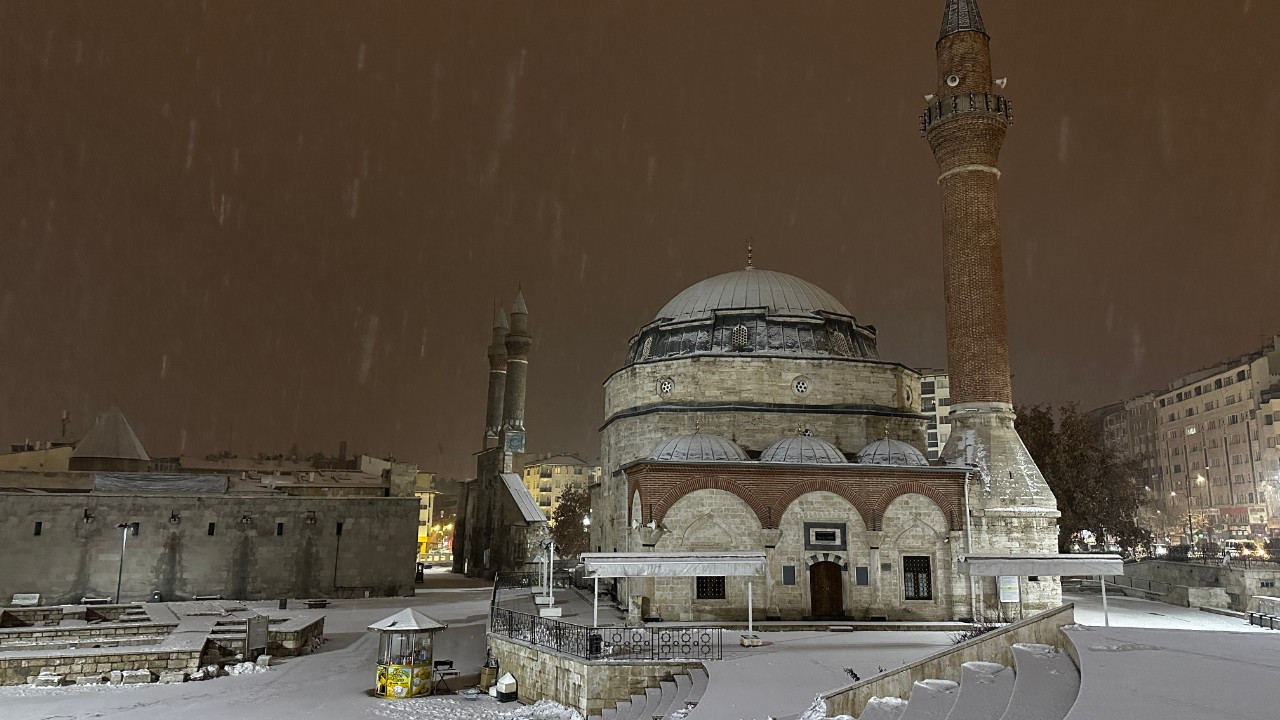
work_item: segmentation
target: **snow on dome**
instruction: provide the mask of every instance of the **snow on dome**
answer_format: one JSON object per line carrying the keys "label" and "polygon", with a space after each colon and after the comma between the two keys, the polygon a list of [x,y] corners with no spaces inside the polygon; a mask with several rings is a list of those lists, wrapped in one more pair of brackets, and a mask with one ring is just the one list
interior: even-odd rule
{"label": "snow on dome", "polygon": [[651,454],[649,459],[682,462],[710,462],[715,461],[724,462],[745,461],[749,459],[737,444],[721,436],[697,433],[695,434],[678,436],[660,443]]}
{"label": "snow on dome", "polygon": [[702,280],[679,293],[660,310],[655,319],[682,321],[710,317],[713,311],[764,307],[770,315],[816,316],[819,311],[850,317],[850,311],[829,293],[815,285],[792,275],[750,267],[743,270],[726,273]]}
{"label": "snow on dome", "polygon": [[858,454],[858,462],[869,464],[917,466],[927,466],[928,462],[923,453],[913,446],[903,442],[889,438],[884,438],[866,445]]}
{"label": "snow on dome", "polygon": [[821,439],[806,435],[783,437],[762,452],[760,458],[760,462],[797,463],[807,464],[824,463],[847,463],[845,456],[834,446]]}

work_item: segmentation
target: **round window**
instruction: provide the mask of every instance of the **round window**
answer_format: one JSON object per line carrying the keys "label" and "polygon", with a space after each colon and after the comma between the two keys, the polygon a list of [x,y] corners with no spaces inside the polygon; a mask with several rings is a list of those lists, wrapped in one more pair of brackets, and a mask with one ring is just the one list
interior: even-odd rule
{"label": "round window", "polygon": [[669,395],[674,391],[674,381],[670,378],[663,378],[658,385],[658,390],[659,394],[664,396]]}
{"label": "round window", "polygon": [[960,79],[958,75],[952,74],[946,78],[947,85],[951,87],[955,87],[960,83]]}
{"label": "round window", "polygon": [[798,376],[793,381],[793,391],[798,395],[803,395],[809,392],[811,385],[809,380],[802,376]]}

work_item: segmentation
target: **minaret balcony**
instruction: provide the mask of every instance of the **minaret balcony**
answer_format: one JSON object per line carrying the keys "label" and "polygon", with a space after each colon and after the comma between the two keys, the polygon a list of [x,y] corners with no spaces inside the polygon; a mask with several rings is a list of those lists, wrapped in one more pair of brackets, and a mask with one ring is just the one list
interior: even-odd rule
{"label": "minaret balcony", "polygon": [[936,99],[932,104],[925,108],[920,117],[920,131],[923,136],[936,125],[960,115],[980,113],[1001,117],[1008,125],[1013,121],[1012,103],[1000,95],[989,93],[969,93]]}

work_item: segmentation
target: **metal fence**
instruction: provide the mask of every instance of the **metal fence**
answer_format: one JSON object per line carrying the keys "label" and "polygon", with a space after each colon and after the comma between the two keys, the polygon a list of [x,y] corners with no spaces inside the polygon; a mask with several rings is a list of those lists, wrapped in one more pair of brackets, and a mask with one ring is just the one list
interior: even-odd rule
{"label": "metal fence", "polygon": [[1131,588],[1148,592],[1155,594],[1164,595],[1168,594],[1174,586],[1170,583],[1159,581],[1127,576],[1109,576],[1108,582],[1118,586]]}
{"label": "metal fence", "polygon": [[706,661],[723,659],[722,630],[717,627],[591,627],[578,625],[495,606],[491,610],[489,632],[589,660],[647,661],[692,660]]}

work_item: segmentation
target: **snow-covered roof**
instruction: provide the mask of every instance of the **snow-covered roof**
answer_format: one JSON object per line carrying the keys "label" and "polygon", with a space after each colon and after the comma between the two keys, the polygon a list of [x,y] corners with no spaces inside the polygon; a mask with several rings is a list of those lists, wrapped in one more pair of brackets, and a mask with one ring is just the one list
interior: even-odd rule
{"label": "snow-covered roof", "polygon": [[755,576],[764,574],[765,556],[762,552],[707,552],[647,553],[585,553],[581,555],[587,576],[604,577],[681,577],[704,576]]}
{"label": "snow-covered roof", "polygon": [[366,627],[368,630],[381,631],[434,631],[446,629],[448,626],[414,609],[407,608]]}
{"label": "snow-covered roof", "polygon": [[520,511],[525,521],[529,523],[546,523],[547,519],[532,496],[527,487],[519,476],[513,473],[502,473],[501,478]]}
{"label": "snow-covered roof", "polygon": [[959,572],[975,576],[1030,576],[1034,575],[1063,576],[1124,575],[1123,559],[1119,555],[1107,554],[1035,554],[1031,555],[970,555],[957,561]]}
{"label": "snow-covered roof", "polygon": [[113,406],[98,420],[90,431],[77,445],[71,457],[80,458],[106,458],[135,460],[149,462],[150,458],[119,408]]}

